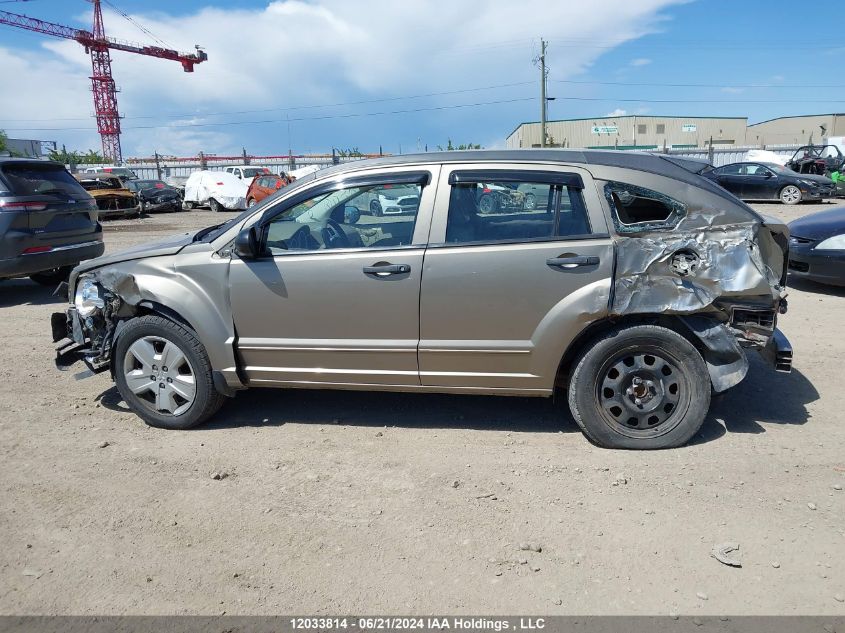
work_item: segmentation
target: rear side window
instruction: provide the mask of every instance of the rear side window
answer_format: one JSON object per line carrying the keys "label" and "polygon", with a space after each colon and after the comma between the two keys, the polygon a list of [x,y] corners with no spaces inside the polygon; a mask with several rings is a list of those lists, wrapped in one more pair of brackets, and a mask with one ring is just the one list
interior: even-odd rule
{"label": "rear side window", "polygon": [[591,231],[580,187],[548,182],[532,182],[527,174],[525,180],[520,181],[508,180],[480,182],[454,183],[451,188],[446,235],[446,243],[482,243],[515,242],[569,238],[588,235]]}
{"label": "rear side window", "polygon": [[650,230],[673,229],[686,214],[686,206],[680,202],[664,194],[638,186],[617,182],[607,182],[604,188],[605,194],[610,206],[617,231],[622,232],[634,232]]}
{"label": "rear side window", "polygon": [[76,180],[63,168],[53,165],[13,164],[1,167],[2,179],[10,191],[16,195],[84,195],[84,190]]}

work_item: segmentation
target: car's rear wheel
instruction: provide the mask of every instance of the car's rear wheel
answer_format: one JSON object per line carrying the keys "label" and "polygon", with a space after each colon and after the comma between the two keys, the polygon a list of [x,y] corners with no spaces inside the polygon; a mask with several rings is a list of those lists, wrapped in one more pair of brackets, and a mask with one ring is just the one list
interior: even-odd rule
{"label": "car's rear wheel", "polygon": [[536,198],[534,194],[529,193],[525,195],[523,202],[523,206],[524,210],[532,210],[536,209],[537,204],[536,202]]}
{"label": "car's rear wheel", "polygon": [[123,399],[131,409],[149,425],[169,429],[187,429],[202,423],[219,409],[225,398],[214,389],[211,365],[204,347],[191,330],[161,317],[148,315],[131,320],[121,332],[114,347],[115,381]]}
{"label": "car's rear wheel", "polygon": [[787,185],[781,189],[779,196],[782,203],[789,205],[799,204],[802,199],[802,194],[799,188],[794,185]]}
{"label": "car's rear wheel", "polygon": [[384,214],[380,202],[377,200],[371,200],[369,207],[371,215],[376,217],[380,217]]}
{"label": "car's rear wheel", "polygon": [[55,286],[63,281],[67,281],[69,275],[73,268],[73,266],[66,266],[43,271],[32,274],[28,277],[33,281],[41,285],[48,286]]}
{"label": "car's rear wheel", "polygon": [[706,366],[700,353],[687,339],[672,330],[660,326],[643,325],[614,329],[590,343],[571,376],[569,387],[568,400],[573,417],[590,440],[602,447],[632,449],[657,449],[681,446],[690,440],[701,426],[710,405],[711,383]]}
{"label": "car's rear wheel", "polygon": [[481,214],[487,214],[494,213],[497,209],[498,206],[496,198],[493,194],[488,193],[486,194],[482,194],[478,200],[478,209]]}
{"label": "car's rear wheel", "polygon": [[195,202],[183,202],[183,206],[188,210],[194,210],[197,206]]}
{"label": "car's rear wheel", "polygon": [[224,210],[224,208],[215,198],[210,198],[209,203],[210,210],[213,212],[220,212]]}

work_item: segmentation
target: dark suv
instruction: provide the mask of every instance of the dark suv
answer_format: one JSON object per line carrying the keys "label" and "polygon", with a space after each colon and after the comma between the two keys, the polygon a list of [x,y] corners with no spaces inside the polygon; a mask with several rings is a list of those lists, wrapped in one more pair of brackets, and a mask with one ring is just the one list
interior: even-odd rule
{"label": "dark suv", "polygon": [[0,158],[0,279],[28,276],[34,281],[46,285],[53,285],[65,279],[72,268],[84,260],[103,255],[102,228],[98,221],[98,210],[94,200],[62,165],[54,162],[26,159]]}

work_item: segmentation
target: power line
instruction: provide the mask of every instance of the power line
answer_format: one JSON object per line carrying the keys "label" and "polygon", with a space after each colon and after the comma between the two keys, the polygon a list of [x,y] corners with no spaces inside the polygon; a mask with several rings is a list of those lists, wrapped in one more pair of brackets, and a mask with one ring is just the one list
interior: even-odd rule
{"label": "power line", "polygon": [[814,85],[800,84],[709,84],[646,82],[617,82],[574,80],[569,80],[549,79],[555,83],[587,85],[630,86],[653,87],[679,87],[702,88],[736,88],[797,89],[818,89],[822,88],[839,89],[845,88],[845,84],[833,85],[835,84],[818,84]]}
{"label": "power line", "polygon": [[135,20],[128,14],[117,7],[109,0],[103,0],[103,2],[117,12],[128,21],[160,44],[166,48],[172,48],[165,42],[159,38],[149,30]]}
{"label": "power line", "polygon": [[[173,130],[185,128],[231,126],[292,122],[371,117],[390,115],[467,108],[530,101],[534,98],[518,98],[513,99],[429,107],[378,112],[341,114],[309,117],[240,121],[200,123],[190,123],[167,125],[157,125],[124,127],[123,130],[138,129],[168,129]],[[91,131],[93,127],[73,127],[67,128],[53,127],[51,128],[6,128],[5,131]]]}

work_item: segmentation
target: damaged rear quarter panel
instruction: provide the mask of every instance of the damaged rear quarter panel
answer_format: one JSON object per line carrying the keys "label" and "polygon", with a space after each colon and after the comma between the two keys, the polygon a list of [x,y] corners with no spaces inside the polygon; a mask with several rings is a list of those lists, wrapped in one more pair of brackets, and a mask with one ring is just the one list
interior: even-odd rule
{"label": "damaged rear quarter panel", "polygon": [[[610,309],[611,314],[687,314],[719,311],[715,304],[733,300],[761,302],[775,307],[781,296],[784,259],[784,250],[756,214],[742,203],[709,190],[655,174],[610,167],[592,167],[610,223],[616,226],[616,270]],[[621,231],[604,191],[607,182],[621,182],[651,189],[684,204],[687,212],[673,228],[665,228],[624,226]],[[680,251],[694,253],[697,260],[693,270],[682,276],[672,266],[673,257]]]}
{"label": "damaged rear quarter panel", "polygon": [[115,294],[129,307],[122,310],[134,312],[146,304],[158,304],[176,312],[190,325],[206,348],[213,369],[221,371],[232,386],[239,385],[233,348],[235,335],[228,295],[228,259],[217,256],[207,243],[185,248],[178,255],[153,257],[106,265],[84,274],[92,277],[106,289]]}

